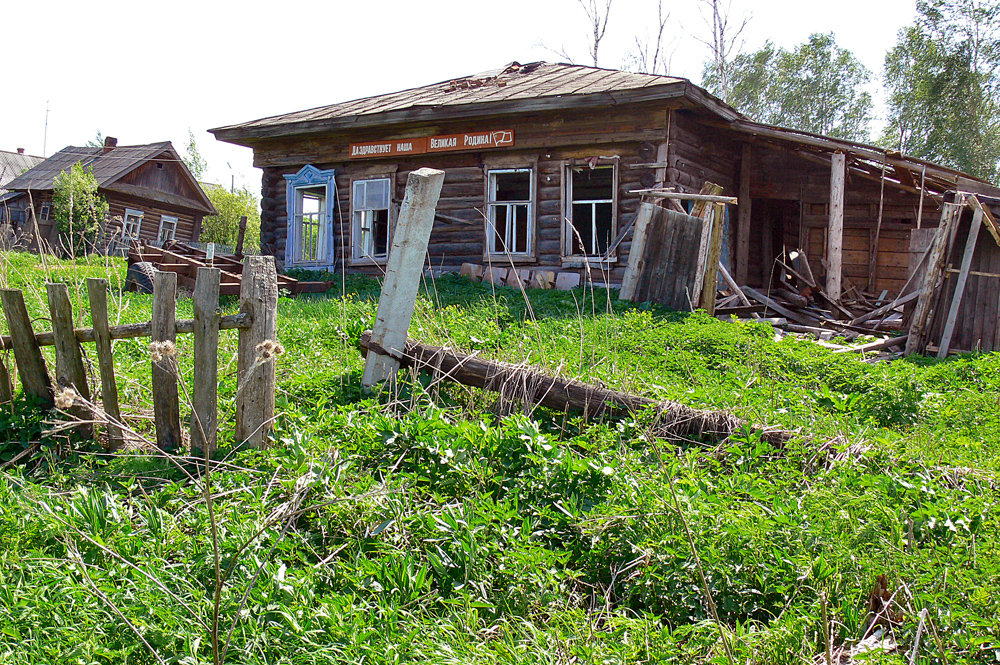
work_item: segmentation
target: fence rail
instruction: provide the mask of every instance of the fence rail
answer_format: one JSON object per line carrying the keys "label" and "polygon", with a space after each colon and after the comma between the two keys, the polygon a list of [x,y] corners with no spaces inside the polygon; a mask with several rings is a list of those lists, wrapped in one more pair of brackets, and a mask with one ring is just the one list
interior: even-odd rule
{"label": "fence rail", "polygon": [[[94,342],[100,378],[101,399],[106,418],[98,418],[75,404],[67,409],[81,420],[79,432],[91,435],[89,421],[108,421],[108,447],[113,450],[122,447],[124,440],[112,352],[112,340],[147,337],[161,344],[151,348],[153,406],[157,446],[172,451],[183,445],[177,365],[170,350],[178,334],[194,334],[194,363],[190,441],[193,449],[213,451],[217,445],[218,383],[218,342],[220,330],[237,330],[239,335],[236,441],[260,447],[267,441],[274,417],[275,353],[260,353],[261,344],[267,340],[276,342],[277,278],[273,257],[249,256],[246,260],[238,314],[221,316],[218,306],[221,270],[208,267],[198,269],[194,293],[194,319],[175,320],[177,274],[169,272],[155,272],[152,317],[143,323],[109,326],[107,302],[108,281],[95,278],[86,280],[93,328],[75,328],[67,284],[47,283],[46,288],[52,331],[34,332],[20,289],[0,289],[0,303],[11,334],[0,337],[0,350],[13,350],[21,391],[52,407],[57,392],[70,387],[89,404],[91,393],[80,344]],[[4,360],[0,357],[0,401],[11,401],[15,384]],[[40,348],[55,347],[55,373],[51,375]]]}

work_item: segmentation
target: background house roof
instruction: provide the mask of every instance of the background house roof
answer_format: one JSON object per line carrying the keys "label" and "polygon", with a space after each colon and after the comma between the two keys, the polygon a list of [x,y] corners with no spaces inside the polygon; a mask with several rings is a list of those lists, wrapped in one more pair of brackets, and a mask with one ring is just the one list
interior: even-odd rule
{"label": "background house roof", "polygon": [[[248,136],[300,133],[398,120],[420,119],[413,116],[422,109],[434,117],[451,111],[460,116],[463,109],[500,106],[514,102],[507,111],[534,111],[533,106],[558,107],[560,101],[598,95],[602,104],[616,103],[615,93],[649,93],[650,100],[682,95],[691,84],[683,78],[627,72],[576,65],[539,62],[524,64],[514,62],[503,68],[401,91],[343,102],[307,110],[284,114],[209,130],[224,140]],[[717,99],[710,99],[736,117],[740,115]]]}
{"label": "background house roof", "polygon": [[0,150],[0,195],[6,191],[6,184],[24,172],[34,167],[45,160],[43,157],[29,155],[21,153]]}
{"label": "background house roof", "polygon": [[103,187],[155,156],[167,150],[173,151],[171,143],[167,141],[142,145],[115,147],[107,150],[103,147],[69,146],[59,151],[30,170],[15,178],[5,186],[10,190],[25,190],[29,189],[39,191],[51,190],[56,176],[77,162],[92,169],[99,186]]}

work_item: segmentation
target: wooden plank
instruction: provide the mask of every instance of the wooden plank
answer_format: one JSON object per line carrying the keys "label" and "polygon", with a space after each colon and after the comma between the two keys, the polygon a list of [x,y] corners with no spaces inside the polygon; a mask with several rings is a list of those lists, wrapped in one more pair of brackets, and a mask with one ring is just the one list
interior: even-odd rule
{"label": "wooden plank", "polygon": [[804,325],[816,325],[820,320],[788,309],[762,293],[750,287],[744,286],[743,289],[747,296],[765,305],[770,309],[788,319]]}
{"label": "wooden plank", "polygon": [[368,354],[362,381],[363,386],[369,387],[380,381],[394,377],[400,366],[398,356],[403,351],[419,285],[436,207],[445,175],[444,171],[422,168],[409,173],[404,198],[396,226],[378,307],[372,340],[380,347],[389,351],[387,355],[372,352]]}
{"label": "wooden plank", "polygon": [[953,228],[960,218],[964,205],[945,202],[942,206],[941,220],[929,251],[927,268],[918,291],[918,298],[908,333],[908,338],[904,352],[907,356],[921,351],[926,347],[929,318],[932,306],[937,299],[939,285],[944,271],[947,258],[947,251]]}
{"label": "wooden plank", "polygon": [[13,348],[18,374],[23,392],[39,400],[50,407],[53,403],[53,387],[45,363],[35,339],[35,335],[26,309],[21,291],[14,289],[0,289],[0,299],[10,334],[9,348]]}
{"label": "wooden plank", "polygon": [[736,261],[735,270],[737,283],[746,283],[749,272],[749,251],[752,208],[751,192],[751,167],[752,149],[750,143],[744,143],[742,147],[742,154],[739,179],[739,199],[737,229]]}
{"label": "wooden plank", "polygon": [[118,393],[114,371],[111,338],[109,327],[107,299],[108,284],[106,279],[88,278],[87,285],[95,345],[102,388],[101,393],[103,407],[109,421],[108,428],[108,448],[112,451],[119,449],[124,445],[123,432],[116,423],[121,422]]}
{"label": "wooden plank", "polygon": [[832,299],[839,302],[842,294],[842,260],[846,164],[846,157],[844,153],[839,152],[832,154],[831,163],[829,221],[827,260],[826,293]]}
{"label": "wooden plank", "polygon": [[699,202],[713,203],[738,204],[738,198],[718,195],[702,194],[692,194],[680,192],[658,189],[638,189],[629,191],[630,194],[639,194],[654,198],[658,198],[678,200],[689,200]]}
{"label": "wooden plank", "polygon": [[[239,335],[237,377],[238,382],[236,436],[237,444],[263,447],[269,439],[274,417],[276,380],[276,358],[280,349],[277,338],[277,313],[278,287],[273,256],[251,256],[246,258],[240,294],[240,311],[250,317],[253,326],[241,330]],[[412,281],[419,282],[419,273]]]}
{"label": "wooden plank", "polygon": [[0,404],[3,404],[11,402],[13,398],[13,385],[9,371],[5,359],[0,356]]}
{"label": "wooden plank", "polygon": [[162,450],[173,452],[180,449],[182,442],[178,390],[175,315],[177,274],[170,272],[155,271],[154,276],[151,327],[152,389],[157,446]]}
{"label": "wooden plank", "polygon": [[714,214],[712,218],[712,225],[701,294],[701,307],[707,311],[710,315],[714,315],[718,283],[718,276],[722,249],[723,231],[725,211],[725,204],[717,203],[714,207]]}
{"label": "wooden plank", "polygon": [[190,437],[192,451],[200,451],[208,455],[214,452],[217,446],[218,345],[220,316],[219,307],[219,289],[221,272],[218,268],[200,267],[198,273],[193,299],[194,321],[194,380]]}
{"label": "wooden plank", "polygon": [[944,327],[937,354],[937,358],[943,358],[947,356],[957,320],[960,306],[962,301],[976,247],[979,231],[982,225],[983,213],[981,209],[977,209],[973,215],[960,269],[956,279],[953,296]]}
{"label": "wooden plank", "polygon": [[622,283],[619,293],[619,299],[630,301],[635,298],[638,282],[645,268],[644,257],[649,228],[657,209],[663,209],[648,202],[644,202],[639,205],[633,238],[629,252],[628,263],[623,276]]}
{"label": "wooden plank", "polygon": [[737,284],[723,264],[720,261],[719,266],[719,273],[721,274],[729,289],[733,291],[743,305],[748,307],[752,306],[744,292]]}
{"label": "wooden plank", "polygon": [[[57,386],[61,389],[71,388],[84,399],[90,401],[90,392],[82,357],[81,348],[74,333],[73,313],[67,283],[46,283],[46,291],[52,327],[56,360],[55,378]],[[87,407],[80,405],[65,409],[71,414],[82,421],[91,421],[92,415]],[[88,424],[77,428],[82,435],[88,437],[92,435],[92,428]]]}

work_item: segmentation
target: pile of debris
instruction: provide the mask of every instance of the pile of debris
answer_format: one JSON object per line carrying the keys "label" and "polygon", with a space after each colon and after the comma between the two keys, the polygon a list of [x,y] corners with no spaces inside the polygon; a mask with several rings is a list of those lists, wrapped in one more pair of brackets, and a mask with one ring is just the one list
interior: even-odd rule
{"label": "pile of debris", "polygon": [[477,282],[481,281],[491,283],[497,286],[510,286],[516,288],[530,288],[568,290],[580,286],[581,282],[580,274],[575,272],[557,272],[552,270],[520,268],[512,267],[508,268],[495,265],[481,265],[469,263],[462,263],[459,274]]}

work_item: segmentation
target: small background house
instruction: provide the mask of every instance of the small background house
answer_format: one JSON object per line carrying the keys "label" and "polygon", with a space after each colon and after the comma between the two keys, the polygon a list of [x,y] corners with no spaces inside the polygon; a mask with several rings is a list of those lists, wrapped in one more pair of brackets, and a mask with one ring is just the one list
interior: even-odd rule
{"label": "small background house", "polygon": [[9,192],[6,188],[8,182],[42,162],[45,158],[26,154],[22,147],[13,152],[0,150],[0,224],[20,224],[23,220],[23,208],[13,205],[13,201],[21,195]]}
{"label": "small background house", "polygon": [[109,251],[116,252],[139,240],[155,243],[198,240],[203,217],[216,211],[197,181],[187,168],[169,141],[143,145],[118,146],[116,138],[108,137],[103,148],[68,146],[7,183],[11,198],[9,205],[19,211],[19,230],[33,235],[38,243],[32,246],[58,246],[58,233],[51,211],[53,184],[57,175],[77,162],[93,171],[101,193],[108,202],[110,210],[105,229],[105,243]]}

